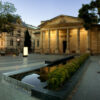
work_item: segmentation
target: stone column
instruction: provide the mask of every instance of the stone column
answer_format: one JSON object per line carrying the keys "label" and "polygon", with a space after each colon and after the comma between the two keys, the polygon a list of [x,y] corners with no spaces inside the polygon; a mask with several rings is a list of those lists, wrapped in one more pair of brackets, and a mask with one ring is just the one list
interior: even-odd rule
{"label": "stone column", "polygon": [[50,53],[50,30],[48,30],[48,53]]}
{"label": "stone column", "polygon": [[90,30],[88,30],[87,35],[87,53],[90,53]]}
{"label": "stone column", "polygon": [[69,51],[69,46],[70,46],[69,42],[70,32],[69,34],[69,29],[67,27],[67,35],[66,42],[67,40],[66,46],[67,44],[66,48],[67,46],[66,50],[66,54],[67,54],[71,53]]}
{"label": "stone column", "polygon": [[79,55],[80,51],[80,28],[78,28],[77,31],[77,49],[76,53],[78,53]]}
{"label": "stone column", "polygon": [[43,31],[41,31],[41,37],[40,35],[41,39],[41,53],[43,53]]}
{"label": "stone column", "polygon": [[55,53],[59,53],[59,30],[57,28],[56,37],[56,46]]}

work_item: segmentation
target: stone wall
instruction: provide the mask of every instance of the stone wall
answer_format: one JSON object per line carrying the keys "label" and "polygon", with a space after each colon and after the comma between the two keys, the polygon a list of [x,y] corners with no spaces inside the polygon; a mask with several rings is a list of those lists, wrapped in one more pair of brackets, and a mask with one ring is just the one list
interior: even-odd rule
{"label": "stone wall", "polygon": [[6,42],[5,44],[6,39],[5,36],[6,38],[6,33],[4,32],[0,34],[0,50],[4,50],[6,46]]}
{"label": "stone wall", "polygon": [[87,47],[88,49],[87,44],[88,44],[87,35],[88,31],[87,31],[83,28],[81,28],[80,31],[80,53],[86,53],[87,51]]}
{"label": "stone wall", "polygon": [[96,53],[100,54],[100,32],[99,28],[92,28],[91,31],[91,52],[94,54],[98,54]]}
{"label": "stone wall", "polygon": [[77,49],[77,29],[70,29],[70,33],[69,37],[70,45],[69,50],[70,48],[70,53],[76,53]]}

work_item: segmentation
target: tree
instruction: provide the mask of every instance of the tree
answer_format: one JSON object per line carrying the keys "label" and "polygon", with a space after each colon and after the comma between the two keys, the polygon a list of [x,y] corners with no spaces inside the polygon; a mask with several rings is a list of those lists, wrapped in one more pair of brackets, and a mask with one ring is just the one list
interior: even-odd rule
{"label": "tree", "polygon": [[19,15],[12,14],[16,11],[16,9],[13,4],[8,2],[4,2],[4,3],[0,1],[0,31],[3,32],[9,32],[13,31],[15,27],[14,26],[13,24],[21,24],[22,20],[21,22],[21,19]]}
{"label": "tree", "polygon": [[100,22],[100,0],[95,0],[97,1],[91,1],[91,3],[90,4],[86,4],[84,5],[83,3],[82,8],[79,9],[79,15],[78,16],[83,19],[84,23],[84,26],[88,31],[89,27],[90,29],[92,24],[96,24]]}
{"label": "tree", "polygon": [[31,37],[28,31],[29,30],[26,30],[25,35],[24,46],[28,47],[29,51],[31,51]]}
{"label": "tree", "polygon": [[16,8],[15,8],[14,4],[8,2],[4,2],[4,4],[1,0],[0,2],[0,14],[7,15],[7,14],[11,14],[15,12],[16,12]]}

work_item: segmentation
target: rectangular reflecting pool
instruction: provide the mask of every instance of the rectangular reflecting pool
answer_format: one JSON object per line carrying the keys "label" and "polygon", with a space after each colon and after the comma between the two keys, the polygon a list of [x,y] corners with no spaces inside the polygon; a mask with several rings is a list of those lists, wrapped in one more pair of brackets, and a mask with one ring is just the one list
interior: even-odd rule
{"label": "rectangular reflecting pool", "polygon": [[62,67],[63,64],[58,64],[60,65],[49,66],[41,68],[36,70],[23,73],[18,74],[11,76],[9,76],[20,81],[24,83],[30,84],[32,86],[38,88],[45,88],[47,86],[48,74],[48,73],[53,71],[54,70],[59,67]]}

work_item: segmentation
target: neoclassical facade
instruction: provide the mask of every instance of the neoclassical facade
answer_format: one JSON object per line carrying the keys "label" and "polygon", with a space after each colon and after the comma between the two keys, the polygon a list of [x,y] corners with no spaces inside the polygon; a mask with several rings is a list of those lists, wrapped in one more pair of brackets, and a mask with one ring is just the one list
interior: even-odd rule
{"label": "neoclassical facade", "polygon": [[[87,30],[84,28],[82,19],[76,17],[61,15],[50,20],[42,22],[40,26],[40,48],[39,46],[40,53],[57,54],[70,54],[75,53],[77,54],[89,52],[95,54],[96,54],[100,53],[100,25],[94,25],[90,28],[92,29]],[[37,52],[36,49],[35,52]]]}

